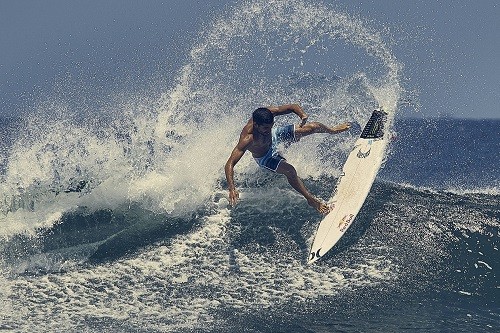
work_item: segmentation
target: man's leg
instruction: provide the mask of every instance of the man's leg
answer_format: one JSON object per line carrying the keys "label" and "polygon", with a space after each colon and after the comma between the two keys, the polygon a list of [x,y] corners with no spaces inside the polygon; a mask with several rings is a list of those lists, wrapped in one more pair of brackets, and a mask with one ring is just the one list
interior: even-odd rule
{"label": "man's leg", "polygon": [[317,122],[311,122],[307,123],[301,127],[295,125],[295,136],[297,140],[305,136],[316,133],[321,133],[336,134],[347,130],[351,127],[349,123],[344,123],[333,127],[329,127],[321,123]]}
{"label": "man's leg", "polygon": [[284,160],[282,160],[279,165],[276,171],[277,173],[282,174],[286,176],[289,183],[294,189],[304,196],[307,201],[309,205],[316,209],[319,213],[325,214],[329,212],[329,208],[323,203],[311,194],[306,188],[302,181],[298,176],[295,168]]}

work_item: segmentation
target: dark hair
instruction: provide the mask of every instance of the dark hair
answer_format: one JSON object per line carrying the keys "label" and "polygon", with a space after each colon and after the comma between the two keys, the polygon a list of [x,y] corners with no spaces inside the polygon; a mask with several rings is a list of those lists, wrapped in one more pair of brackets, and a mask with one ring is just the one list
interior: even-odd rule
{"label": "dark hair", "polygon": [[267,108],[257,108],[253,113],[253,117],[252,115],[253,121],[257,124],[272,124],[274,121],[274,116],[272,112]]}

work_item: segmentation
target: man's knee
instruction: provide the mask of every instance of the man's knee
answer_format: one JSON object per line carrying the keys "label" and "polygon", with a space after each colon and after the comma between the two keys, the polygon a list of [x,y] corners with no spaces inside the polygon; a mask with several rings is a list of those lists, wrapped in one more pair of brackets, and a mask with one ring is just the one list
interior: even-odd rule
{"label": "man's knee", "polygon": [[321,126],[320,123],[316,122],[310,122],[301,127],[297,128],[296,129],[296,134],[300,135],[298,136],[303,136],[315,133],[321,130]]}
{"label": "man's knee", "polygon": [[311,129],[311,130],[315,131],[313,130],[317,130],[321,128],[320,123],[316,122],[311,122],[307,124]]}
{"label": "man's knee", "polygon": [[288,178],[295,178],[297,177],[297,173],[295,169],[292,165],[287,163],[283,161],[279,166],[277,172],[284,175]]}

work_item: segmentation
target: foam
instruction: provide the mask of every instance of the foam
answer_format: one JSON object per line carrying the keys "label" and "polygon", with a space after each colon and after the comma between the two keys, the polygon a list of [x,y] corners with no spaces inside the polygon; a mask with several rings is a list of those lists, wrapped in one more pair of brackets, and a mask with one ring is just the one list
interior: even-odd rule
{"label": "foam", "polygon": [[451,187],[439,188],[428,186],[418,186],[407,182],[401,183],[396,183],[389,181],[387,183],[393,183],[404,188],[412,189],[417,191],[424,192],[428,192],[434,194],[445,193],[449,193],[458,195],[462,196],[470,194],[482,194],[486,195],[495,196],[499,195],[499,191],[498,187],[494,186],[482,187],[467,187],[455,186]]}
{"label": "foam", "polygon": [[[69,328],[85,324],[81,318],[87,323],[107,318],[117,323],[148,322],[148,329],[161,329],[167,323],[170,331],[200,325],[205,328],[218,321],[212,314],[222,306],[242,310],[250,308],[266,308],[291,301],[301,302],[323,295],[331,295],[351,289],[377,284],[391,278],[394,274],[384,258],[372,256],[351,267],[331,267],[327,265],[305,266],[302,259],[296,257],[297,246],[289,237],[277,229],[273,231],[277,238],[276,246],[256,253],[250,249],[232,249],[227,230],[231,223],[228,211],[223,209],[205,219],[200,228],[191,234],[178,236],[170,245],[159,245],[147,249],[133,258],[95,267],[74,270],[64,274],[15,279],[6,281],[2,288],[12,290],[16,306],[22,305],[25,310],[21,313],[6,312],[10,319],[28,327],[49,328],[46,318],[50,315],[52,321],[58,322],[59,328]],[[39,301],[43,298],[44,305],[40,306]]]}
{"label": "foam", "polygon": [[500,191],[498,187],[482,187],[478,188],[449,188],[444,190],[444,191],[460,195],[475,194],[484,194],[489,195],[496,196],[500,195]]}

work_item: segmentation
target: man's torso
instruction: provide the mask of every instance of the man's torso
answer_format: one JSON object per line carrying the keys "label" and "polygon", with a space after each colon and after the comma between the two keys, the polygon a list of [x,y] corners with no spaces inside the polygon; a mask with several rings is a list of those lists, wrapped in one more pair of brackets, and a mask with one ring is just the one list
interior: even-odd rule
{"label": "man's torso", "polygon": [[272,136],[271,134],[264,136],[258,133],[254,133],[253,128],[253,124],[249,122],[243,129],[242,134],[242,138],[249,143],[247,145],[247,150],[251,152],[254,158],[258,158],[264,156],[268,152],[272,145]]}

